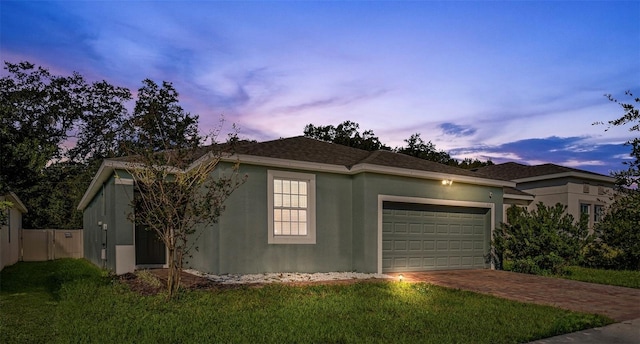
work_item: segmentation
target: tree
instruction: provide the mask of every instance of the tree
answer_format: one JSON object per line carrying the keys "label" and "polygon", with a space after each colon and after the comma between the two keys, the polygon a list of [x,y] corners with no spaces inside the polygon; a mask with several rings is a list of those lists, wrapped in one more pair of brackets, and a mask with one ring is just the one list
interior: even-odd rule
{"label": "tree", "polygon": [[[625,145],[631,146],[631,151],[630,155],[633,160],[622,162],[627,166],[627,170],[620,171],[613,173],[613,176],[617,178],[618,184],[627,187],[638,186],[638,182],[640,179],[640,137],[636,137],[627,141]],[[624,93],[634,101],[627,103],[620,102],[610,94],[605,95],[609,100],[620,105],[623,110],[623,115],[614,120],[608,122],[609,126],[620,126],[628,124],[632,124],[628,131],[635,132],[640,132],[640,109],[635,107],[640,103],[640,97],[634,97],[630,90]]]}
{"label": "tree", "polygon": [[502,223],[500,228],[495,230],[492,244],[495,262],[498,268],[504,268],[505,259],[513,264],[512,271],[536,274],[557,274],[563,272],[563,267],[577,262],[581,252],[586,243],[588,232],[587,220],[584,216],[578,221],[574,221],[574,217],[566,212],[566,207],[559,203],[554,206],[545,206],[541,201],[535,209],[531,211],[514,205],[507,210],[508,223]]}
{"label": "tree", "polygon": [[[640,270],[640,192],[638,188],[640,177],[640,136],[628,140],[625,144],[632,147],[630,155],[633,160],[622,162],[627,166],[626,170],[618,171],[612,173],[620,187],[617,193],[614,203],[609,206],[603,219],[594,227],[594,241],[586,250],[584,264],[595,267],[599,267],[619,269],[631,269]],[[620,102],[610,94],[604,95],[611,101],[621,106],[623,113],[619,118],[608,122],[609,127],[631,124],[630,132],[640,132],[640,111],[636,106],[640,102],[640,98],[634,97],[630,90],[624,93],[631,98],[632,102]]]}
{"label": "tree", "polygon": [[130,138],[126,137],[125,123],[131,118],[125,104],[132,99],[131,92],[126,88],[114,86],[104,81],[92,83],[85,97],[83,110],[76,128],[76,145],[70,150],[68,155],[70,159],[76,162],[90,165],[105,158],[121,156],[125,154],[125,145]]}
{"label": "tree", "polygon": [[218,145],[211,146],[208,153],[203,156],[201,147],[193,141],[190,146],[171,146],[159,153],[151,149],[142,150],[138,155],[132,157],[126,170],[133,177],[137,196],[133,197],[132,204],[134,211],[130,216],[131,220],[156,234],[166,247],[168,252],[168,275],[167,286],[169,299],[174,296],[180,285],[180,275],[185,257],[189,256],[197,229],[215,223],[225,208],[224,201],[247,179],[238,175],[238,164],[235,164],[229,173],[214,174],[223,153]]}
{"label": "tree", "polygon": [[442,164],[455,166],[457,165],[457,161],[451,157],[447,152],[436,150],[435,145],[430,141],[425,143],[421,138],[419,133],[414,133],[410,138],[405,140],[408,146],[399,148],[396,152],[403,154],[413,156],[422,159],[437,162]]}
{"label": "tree", "polygon": [[304,136],[313,138],[324,141],[369,151],[384,150],[390,150],[389,147],[381,143],[372,130],[367,130],[360,134],[359,129],[359,124],[351,121],[346,121],[336,126],[331,125],[325,126],[315,126],[311,124],[306,125],[304,131]]}
{"label": "tree", "polygon": [[179,104],[178,99],[179,94],[170,82],[163,81],[161,88],[150,79],[145,79],[142,86],[138,91],[138,96],[133,114],[124,127],[130,143],[130,149],[136,150],[142,148],[157,151],[172,147],[190,146],[201,142],[198,133],[198,116],[186,113]]}
{"label": "tree", "polygon": [[60,159],[63,153],[62,143],[68,138],[68,133],[82,114],[82,100],[86,90],[86,83],[80,75],[75,73],[71,76],[53,76],[47,70],[41,67],[36,68],[33,64],[27,62],[15,63],[4,62],[8,75],[0,79],[0,193],[4,193],[10,188],[19,192],[27,189],[36,183],[42,171],[51,160]]}

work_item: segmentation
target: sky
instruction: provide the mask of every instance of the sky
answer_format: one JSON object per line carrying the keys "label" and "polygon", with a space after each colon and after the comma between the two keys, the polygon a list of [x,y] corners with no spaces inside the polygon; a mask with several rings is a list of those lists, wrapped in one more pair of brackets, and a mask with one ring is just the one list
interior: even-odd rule
{"label": "sky", "polygon": [[217,128],[222,115],[225,121],[224,134],[236,123],[240,137],[260,141],[302,135],[305,125],[336,125],[347,120],[359,123],[361,130],[372,130],[387,146],[400,147],[414,133],[455,157],[529,164],[553,163],[605,174],[624,168],[622,161],[629,158],[630,147],[621,145],[635,135],[626,128],[592,124],[621,117],[622,109],[603,95],[610,94],[626,102],[632,99],[623,94],[628,89],[640,95],[640,1],[193,1],[4,1],[0,2],[0,58],[6,62],[30,61],[62,76],[77,71],[89,81],[104,81],[136,91],[145,79],[171,82],[180,94],[180,103],[186,111],[200,116],[200,127],[205,131]]}

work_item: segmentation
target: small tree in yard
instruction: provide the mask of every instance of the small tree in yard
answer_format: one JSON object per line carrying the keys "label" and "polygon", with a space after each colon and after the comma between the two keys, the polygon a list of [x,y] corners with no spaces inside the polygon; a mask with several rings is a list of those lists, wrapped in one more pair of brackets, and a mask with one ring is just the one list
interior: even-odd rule
{"label": "small tree in yard", "polygon": [[204,149],[194,146],[190,148],[171,150],[158,153],[148,151],[143,154],[132,157],[128,165],[127,171],[134,179],[136,192],[132,202],[135,213],[130,215],[132,221],[156,233],[168,250],[168,298],[172,298],[179,288],[184,259],[189,256],[197,229],[216,222],[224,209],[224,201],[246,180],[238,174],[238,164],[235,164],[227,174],[219,174],[215,171],[222,156],[222,152],[213,150],[196,160]]}
{"label": "small tree in yard", "polygon": [[585,244],[589,232],[585,217],[576,223],[572,215],[566,213],[566,206],[558,204],[552,207],[539,202],[536,209],[530,212],[525,209],[514,205],[507,210],[508,223],[502,223],[500,228],[494,231],[493,247],[494,251],[494,260],[498,268],[504,268],[504,260],[511,261],[513,271],[534,274],[555,274],[562,273],[565,266],[574,263],[579,259],[580,253]]}

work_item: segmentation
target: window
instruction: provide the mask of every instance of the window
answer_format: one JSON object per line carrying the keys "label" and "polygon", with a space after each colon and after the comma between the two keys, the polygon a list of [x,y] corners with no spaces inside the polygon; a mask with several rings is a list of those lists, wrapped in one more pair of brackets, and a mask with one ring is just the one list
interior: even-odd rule
{"label": "window", "polygon": [[269,170],[268,175],[268,205],[269,209],[268,244],[315,244],[316,240],[315,229],[315,175],[309,174]]}
{"label": "window", "polygon": [[600,205],[595,205],[594,208],[594,222],[596,222],[596,223],[600,221],[604,215],[604,206]]}
{"label": "window", "polygon": [[590,219],[590,215],[589,217],[590,211],[590,204],[582,203],[580,203],[580,214],[582,215],[586,215],[588,219]]}

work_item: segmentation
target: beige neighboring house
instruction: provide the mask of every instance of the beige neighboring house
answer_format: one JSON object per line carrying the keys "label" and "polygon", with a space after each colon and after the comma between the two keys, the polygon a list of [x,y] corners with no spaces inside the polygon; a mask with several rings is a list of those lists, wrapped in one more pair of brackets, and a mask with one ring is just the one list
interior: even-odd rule
{"label": "beige neighboring house", "polygon": [[22,229],[22,215],[27,212],[27,209],[18,197],[12,191],[3,196],[0,196],[0,201],[10,201],[13,205],[11,208],[7,210],[7,222],[1,226],[0,233],[0,270],[7,266],[15,264],[19,260],[20,254],[20,233]]}
{"label": "beige neighboring house", "polygon": [[615,178],[608,176],[583,170],[551,164],[546,164],[530,166],[511,162],[483,167],[475,170],[491,177],[508,180],[515,182],[516,188],[504,188],[504,208],[506,220],[506,209],[513,204],[528,207],[531,211],[540,201],[549,207],[559,203],[567,206],[567,210],[575,219],[579,219],[582,214],[587,214],[589,218],[589,228],[593,228],[594,224],[600,220],[606,207],[613,202]]}

